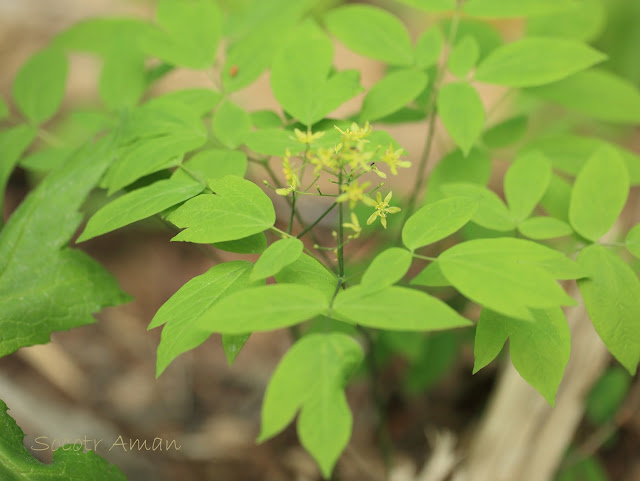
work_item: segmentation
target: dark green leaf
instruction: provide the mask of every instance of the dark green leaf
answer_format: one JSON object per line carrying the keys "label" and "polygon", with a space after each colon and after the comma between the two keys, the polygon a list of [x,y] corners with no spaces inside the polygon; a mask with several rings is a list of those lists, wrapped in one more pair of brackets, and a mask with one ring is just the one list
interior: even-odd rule
{"label": "dark green leaf", "polygon": [[622,406],[631,386],[632,379],[629,374],[619,367],[615,366],[607,370],[592,388],[587,397],[585,414],[591,423],[598,425],[614,420],[615,415]]}

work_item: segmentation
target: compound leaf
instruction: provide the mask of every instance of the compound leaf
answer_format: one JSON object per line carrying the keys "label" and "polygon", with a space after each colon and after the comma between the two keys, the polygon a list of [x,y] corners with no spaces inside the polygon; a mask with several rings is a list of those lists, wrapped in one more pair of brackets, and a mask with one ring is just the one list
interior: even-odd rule
{"label": "compound leaf", "polygon": [[255,264],[251,274],[251,280],[256,280],[263,279],[275,275],[288,265],[296,261],[302,253],[304,247],[301,240],[294,238],[285,238],[274,243],[265,250]]}
{"label": "compound leaf", "polygon": [[439,92],[437,106],[440,117],[446,129],[456,143],[461,149],[466,156],[480,137],[485,123],[485,111],[479,94],[470,84],[460,82],[446,84]]}

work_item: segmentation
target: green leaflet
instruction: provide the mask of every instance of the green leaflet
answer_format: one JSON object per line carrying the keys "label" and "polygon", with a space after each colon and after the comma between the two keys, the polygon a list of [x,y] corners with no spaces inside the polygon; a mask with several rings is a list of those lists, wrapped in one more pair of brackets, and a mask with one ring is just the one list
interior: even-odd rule
{"label": "green leaflet", "polygon": [[250,336],[250,334],[246,334],[234,335],[226,334],[222,336],[222,343],[225,354],[229,365],[232,365],[240,351],[246,343]]}
{"label": "green leaflet", "polygon": [[455,10],[456,4],[455,0],[397,0],[400,2],[408,5],[415,8],[428,12],[435,12],[450,11]]}
{"label": "green leaflet", "polygon": [[483,137],[483,141],[486,146],[492,149],[502,148],[514,144],[523,138],[528,126],[528,118],[525,116],[518,116],[504,121],[491,127],[484,132]]}
{"label": "green leaflet", "polygon": [[1,225],[3,206],[4,194],[7,183],[12,172],[24,152],[33,141],[36,135],[36,129],[26,125],[21,125],[0,132],[0,151],[2,158],[0,165],[0,225]]}
{"label": "green leaflet", "polygon": [[501,199],[492,191],[487,188],[480,185],[467,183],[454,183],[443,185],[440,189],[449,196],[462,196],[474,200],[478,206],[471,220],[475,223],[485,228],[503,232],[511,231],[515,228],[515,224],[508,209]]}
{"label": "green leaflet", "polygon": [[412,251],[443,239],[456,232],[470,221],[478,208],[478,203],[473,199],[466,197],[452,197],[425,205],[407,220],[402,231],[402,239],[405,246]]}
{"label": "green leaflet", "polygon": [[209,179],[219,179],[229,175],[242,177],[246,174],[248,161],[245,153],[237,150],[230,150],[209,149],[198,152],[194,155],[172,174],[172,180],[189,181],[193,182],[194,178],[205,185]]}
{"label": "green leaflet", "polygon": [[134,107],[139,101],[147,87],[147,82],[143,55],[127,46],[127,49],[119,49],[105,58],[99,82],[99,90],[100,96],[108,109],[114,111]]}
{"label": "green leaflet", "polygon": [[259,110],[251,112],[250,115],[252,125],[258,129],[275,129],[283,127],[283,121],[279,114],[271,110],[265,110]]}
{"label": "green leaflet", "polygon": [[451,284],[444,276],[438,262],[436,261],[431,263],[409,282],[412,285],[417,285],[429,287],[439,287],[450,286]]}
{"label": "green leaflet", "polygon": [[384,117],[397,111],[415,99],[426,86],[428,82],[428,78],[425,73],[411,69],[397,70],[388,74],[376,83],[367,94],[363,102],[362,110],[359,117],[363,121],[373,121]]}
{"label": "green leaflet", "polygon": [[243,139],[251,129],[251,119],[246,111],[230,101],[226,101],[220,105],[213,118],[213,122],[212,126],[214,135],[226,146],[232,149],[236,148],[243,143]]}
{"label": "green leaflet", "polygon": [[301,240],[294,238],[286,238],[275,242],[265,250],[256,263],[252,271],[251,276],[251,281],[260,280],[275,275],[288,265],[296,261],[302,253],[304,247]]}
{"label": "green leaflet", "polygon": [[399,248],[389,248],[377,255],[369,265],[362,277],[361,284],[362,288],[369,292],[375,291],[392,285],[401,280],[407,274],[412,262],[412,257],[410,252],[405,249]]}
{"label": "green leaflet", "polygon": [[438,62],[444,45],[444,39],[441,30],[436,26],[432,26],[423,32],[417,40],[415,48],[415,66],[419,69],[425,69],[434,65]]}
{"label": "green leaflet", "polygon": [[[191,88],[173,91],[154,98],[145,105],[153,109],[160,109],[159,112],[151,112],[152,116],[168,117],[167,111],[173,113],[175,108],[171,108],[179,103],[182,108],[186,107],[193,113],[199,117],[203,116],[210,112],[218,104],[222,97],[220,93],[208,88]],[[198,119],[188,118],[183,113],[183,121],[185,125],[193,124],[195,130],[199,131],[203,128]],[[163,106],[168,106],[169,108],[163,112]]]}
{"label": "green leaflet", "polygon": [[158,347],[156,372],[158,377],[174,359],[181,354],[198,346],[206,340],[210,334],[194,327],[200,316],[221,299],[250,286],[249,276],[252,264],[245,261],[233,261],[216,265],[204,274],[193,278],[185,284],[166,302],[159,309],[149,325],[148,330],[164,325],[161,341]]}
{"label": "green leaflet", "polygon": [[460,150],[455,150],[441,159],[431,173],[428,180],[428,185],[425,202],[428,203],[444,198],[446,195],[442,189],[446,184],[460,182],[478,184],[483,186],[487,184],[491,173],[491,160],[485,152],[473,148],[466,157]]}
{"label": "green leaflet", "polygon": [[556,394],[569,358],[571,343],[570,331],[563,312],[560,308],[544,310],[531,310],[532,321],[524,321],[507,317],[484,308],[477,323],[474,352],[475,357],[474,374],[486,366],[500,353],[506,340],[510,338],[510,354],[514,366],[523,378],[544,396],[548,403],[554,407]]}
{"label": "green leaflet", "polygon": [[217,49],[222,33],[222,13],[216,2],[208,0],[191,0],[187,2],[175,0],[160,0],[157,5],[156,18],[159,27],[155,29],[147,29],[139,39],[139,46],[148,54],[154,56],[170,64],[196,69],[205,69],[211,67],[214,61]]}
{"label": "green leaflet", "polygon": [[626,202],[629,191],[629,183],[627,171],[618,153],[612,148],[604,147],[591,156],[576,178],[572,192],[569,213],[570,222],[575,231],[589,240],[596,241],[609,231],[614,224]]}
{"label": "green leaflet", "polygon": [[337,276],[315,259],[304,253],[294,262],[284,267],[279,273],[275,274],[276,281],[281,284],[298,284],[315,288],[324,295],[328,303],[332,298],[339,286]]}
{"label": "green leaflet", "polygon": [[274,128],[258,130],[249,133],[245,136],[244,141],[245,145],[256,153],[272,156],[277,156],[281,157],[285,155],[288,150],[294,155],[304,150],[304,145],[297,141],[290,131]]}
{"label": "green leaflet", "polygon": [[476,90],[469,84],[460,82],[461,83],[450,83],[441,88],[438,94],[437,106],[440,117],[446,129],[456,143],[466,156],[480,137],[484,126],[485,118],[485,111],[480,97]]}
{"label": "green leaflet", "polygon": [[491,52],[503,44],[503,38],[501,32],[494,26],[487,22],[465,18],[460,19],[455,32],[451,32],[452,22],[451,18],[444,18],[439,21],[445,38],[453,37],[452,45],[455,45],[463,38],[468,35],[472,36],[478,44],[480,51],[480,60],[484,59]]}
{"label": "green leaflet", "polygon": [[552,217],[532,217],[521,222],[518,226],[518,231],[526,237],[536,240],[543,240],[572,235],[573,231],[572,228],[565,222],[559,219]]}
{"label": "green leaflet", "polygon": [[224,334],[242,334],[250,332],[273,330],[291,326],[310,319],[323,312],[328,308],[328,302],[320,291],[311,287],[294,284],[280,285],[255,286],[227,296],[205,311],[194,323],[194,329],[210,334],[216,332]]}
{"label": "green leaflet", "polygon": [[504,184],[504,191],[507,202],[515,222],[519,224],[530,216],[544,195],[551,179],[552,172],[551,163],[544,155],[537,152],[531,152],[518,156],[505,175]]}
{"label": "green leaflet", "polygon": [[411,65],[413,61],[413,50],[408,32],[404,24],[396,17],[382,9],[376,7],[364,5],[347,5],[332,10],[326,14],[325,18],[327,27],[331,33],[350,49],[359,54],[393,65]]}
{"label": "green leaflet", "polygon": [[531,36],[553,36],[573,38],[582,41],[589,42],[597,39],[606,25],[606,15],[605,2],[602,0],[583,0],[579,2],[574,2],[571,7],[552,13],[535,17],[530,19],[527,24],[527,34]]}
{"label": "green leaflet", "polygon": [[212,243],[240,239],[263,231],[273,226],[275,222],[275,213],[271,201],[258,186],[251,182],[235,176],[227,176],[221,179],[209,179],[209,186],[215,194],[202,194],[188,201],[170,214],[166,219],[183,230],[171,240],[201,243]]}
{"label": "green leaflet", "polygon": [[627,249],[633,255],[638,258],[640,258],[640,224],[636,224],[628,233],[625,240],[625,245]]}
{"label": "green leaflet", "polygon": [[578,281],[578,285],[588,313],[598,334],[614,357],[634,376],[640,357],[640,282],[631,268],[618,257],[602,246],[593,245],[584,249],[578,256],[578,262],[587,274],[589,278]]}
{"label": "green leaflet", "polygon": [[461,316],[454,310],[446,304],[438,299],[418,290],[396,286],[388,287],[373,292],[360,285],[339,292],[333,304],[332,310],[343,319],[368,327],[387,330],[414,331],[431,331],[463,327],[471,325],[470,321]]}
{"label": "green leaflet", "polygon": [[464,9],[465,13],[473,16],[489,18],[533,17],[567,10],[573,7],[577,3],[573,0],[519,0],[516,2],[509,0],[471,0],[465,4]]}
{"label": "green leaflet", "polygon": [[212,245],[217,248],[224,251],[243,254],[261,254],[267,247],[267,240],[264,232],[262,232],[238,240],[213,243]]}
{"label": "green leaflet", "polygon": [[126,478],[115,465],[110,464],[91,450],[84,452],[72,446],[58,448],[53,454],[53,461],[50,465],[42,463],[31,455],[23,445],[24,433],[9,414],[7,405],[0,399],[0,424],[3,428],[0,440],[0,475],[3,480],[12,481],[84,481],[88,479],[95,481],[126,481]]}
{"label": "green leaflet", "polygon": [[601,53],[584,44],[574,40],[542,37],[530,37],[519,40],[496,49],[480,64],[476,71],[475,77],[477,81],[512,87],[532,87],[547,84],[560,80],[603,61],[606,57]]}
{"label": "green leaflet", "polygon": [[161,180],[126,194],[116,199],[103,207],[92,216],[77,242],[82,242],[89,239],[117,229],[159,213],[200,193],[204,187],[193,181]]}
{"label": "green leaflet", "polygon": [[258,441],[262,442],[281,432],[294,418],[297,412],[301,410],[298,422],[298,433],[302,443],[319,465],[324,477],[328,479],[339,456],[347,444],[351,434],[352,419],[343,391],[349,376],[362,361],[364,354],[359,344],[350,337],[341,333],[308,335],[297,341],[281,360],[272,377],[266,390],[262,408],[261,430]]}
{"label": "green leaflet", "polygon": [[105,307],[125,302],[128,298],[118,287],[116,282],[103,268],[84,253],[64,247],[75,232],[82,219],[77,211],[113,157],[113,139],[105,138],[96,144],[84,147],[61,169],[52,173],[32,191],[12,216],[0,234],[0,357],[13,352],[21,347],[48,342],[52,332],[93,323],[91,314]]}
{"label": "green leaflet", "polygon": [[35,54],[23,65],[15,77],[12,89],[13,98],[20,112],[33,124],[41,124],[50,119],[57,111],[64,96],[68,66],[66,57],[61,49],[50,47]]}
{"label": "green leaflet", "polygon": [[138,37],[151,28],[150,24],[142,19],[126,18],[89,18],[73,25],[56,36],[53,42],[55,46],[65,49],[95,54],[105,57],[112,55],[117,51],[130,51],[135,50]]}
{"label": "green leaflet", "polygon": [[455,46],[451,52],[447,64],[449,71],[461,79],[466,76],[476,64],[479,58],[480,53],[478,44],[473,36],[467,35],[460,40]]}
{"label": "green leaflet", "polygon": [[629,81],[612,73],[602,70],[587,70],[557,82],[528,90],[529,93],[548,101],[554,102],[595,119],[607,122],[622,124],[636,125],[640,123],[640,91]]}
{"label": "green leaflet", "polygon": [[447,280],[464,295],[475,302],[500,313],[520,319],[531,319],[530,308],[550,308],[562,305],[575,305],[575,301],[564,292],[554,279],[581,278],[583,273],[576,264],[561,253],[533,242],[510,238],[496,238],[469,241],[457,245],[449,249],[439,256],[438,263]]}

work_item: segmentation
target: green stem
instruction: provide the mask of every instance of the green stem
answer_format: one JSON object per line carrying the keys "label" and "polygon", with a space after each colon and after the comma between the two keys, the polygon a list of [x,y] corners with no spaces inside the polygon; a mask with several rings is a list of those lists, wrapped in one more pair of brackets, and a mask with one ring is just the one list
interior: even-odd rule
{"label": "green stem", "polygon": [[287,233],[290,235],[293,227],[294,216],[296,205],[296,194],[294,190],[292,193],[291,211],[287,229]]}
{"label": "green stem", "polygon": [[328,207],[313,223],[308,226],[300,233],[296,236],[299,240],[301,238],[312,229],[327,215],[332,211],[337,204],[337,202],[335,202]]}
{"label": "green stem", "polygon": [[[338,253],[338,259],[339,277],[342,278],[344,277],[344,247],[343,240],[344,236],[343,217],[343,202],[338,205],[338,209],[339,214],[338,219],[339,224],[338,227],[338,245],[337,249]],[[342,169],[339,176],[339,191],[341,191],[343,175],[342,176]]]}

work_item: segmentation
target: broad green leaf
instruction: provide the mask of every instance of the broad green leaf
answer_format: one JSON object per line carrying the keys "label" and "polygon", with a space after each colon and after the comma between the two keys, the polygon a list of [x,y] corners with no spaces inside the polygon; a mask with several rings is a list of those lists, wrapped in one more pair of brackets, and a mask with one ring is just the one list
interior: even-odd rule
{"label": "broad green leaf", "polygon": [[389,248],[377,255],[370,264],[362,276],[361,284],[362,288],[370,292],[382,289],[390,286],[400,281],[407,274],[412,262],[412,257],[410,252],[405,249],[399,248]]}
{"label": "broad green leaf", "polygon": [[453,11],[456,7],[456,0],[397,0],[400,2],[408,5],[415,8],[428,12],[432,12]]}
{"label": "broad green leaf", "polygon": [[99,90],[100,96],[107,108],[114,111],[133,107],[138,103],[147,86],[144,57],[136,51],[128,52],[117,51],[105,58],[99,81]]}
{"label": "broad green leaf", "polygon": [[319,464],[324,477],[328,479],[339,456],[346,446],[350,437],[352,421],[351,416],[343,391],[349,376],[365,357],[362,348],[350,337],[341,333],[308,335],[297,341],[281,360],[272,377],[266,390],[262,408],[261,432],[257,441],[261,442],[274,436],[280,432],[291,422],[299,410],[298,432],[301,442]]}
{"label": "broad green leaf", "polygon": [[408,288],[393,286],[372,292],[362,286],[355,286],[339,292],[333,304],[332,310],[341,317],[363,326],[387,330],[414,331],[432,331],[464,327],[471,325],[470,321],[460,315],[445,303],[438,299],[420,291]]}
{"label": "broad green leaf", "polygon": [[426,74],[412,69],[397,70],[388,74],[375,84],[367,94],[364,100],[360,117],[361,121],[373,121],[379,119],[397,111],[408,104],[417,97],[426,86],[429,80]]}
{"label": "broad green leaf", "polygon": [[246,288],[250,285],[249,277],[252,263],[244,261],[233,261],[216,265],[205,273],[193,278],[185,284],[166,302],[159,309],[149,325],[148,330],[164,325],[157,355],[156,373],[158,377],[177,356],[200,345],[211,335],[195,327],[197,321],[203,313],[222,299],[231,294]]}
{"label": "broad green leaf", "polygon": [[250,116],[252,125],[258,129],[267,129],[274,128],[274,129],[283,127],[283,121],[279,114],[271,110],[259,110],[250,113]]}
{"label": "broad green leaf", "polygon": [[474,16],[488,18],[534,17],[571,9],[577,3],[573,0],[519,0],[515,2],[511,0],[469,0],[464,7],[465,13]]}
{"label": "broad green leaf", "polygon": [[304,150],[304,145],[297,141],[290,131],[274,128],[258,130],[246,134],[244,140],[245,145],[252,150],[260,154],[271,156],[277,156],[281,157],[285,155],[288,149],[294,155]]}
{"label": "broad green leaf", "polygon": [[236,148],[243,143],[243,139],[251,129],[251,119],[246,111],[230,101],[226,101],[220,105],[213,118],[213,122],[212,126],[214,135],[226,146],[232,149]]}
{"label": "broad green leaf", "polygon": [[626,202],[629,191],[628,173],[620,156],[614,149],[605,147],[601,149],[591,156],[576,178],[572,193],[569,214],[570,223],[575,231],[589,240],[596,241],[609,231],[614,224]]}
{"label": "broad green leaf", "polygon": [[310,123],[315,123],[328,115],[339,107],[344,103],[359,94],[364,90],[360,83],[360,72],[357,70],[343,70],[332,75],[314,97],[311,110],[313,114],[309,119]]}
{"label": "broad green leaf", "polygon": [[541,205],[546,211],[550,215],[567,223],[569,222],[569,209],[572,190],[572,186],[560,176],[553,174],[547,191],[541,201]]}
{"label": "broad green leaf", "polygon": [[249,338],[251,334],[242,334],[236,335],[226,334],[221,336],[223,348],[229,365],[232,365],[240,351],[243,347]]}
{"label": "broad green leaf", "polygon": [[640,124],[640,92],[637,87],[627,80],[604,70],[588,70],[551,84],[529,89],[528,92],[545,100],[551,101],[595,119],[607,122],[634,125]]}
{"label": "broad green leaf", "polygon": [[450,54],[447,64],[449,71],[458,77],[462,78],[466,76],[476,64],[479,58],[480,53],[478,44],[474,37],[467,35],[455,45]]}
{"label": "broad green leaf", "polygon": [[19,162],[20,166],[28,170],[43,172],[49,172],[61,168],[64,164],[71,156],[75,149],[66,147],[64,148],[46,148],[27,155],[23,156]]}
{"label": "broad green leaf", "polygon": [[510,231],[515,228],[515,224],[508,209],[502,200],[492,191],[487,188],[480,185],[467,183],[453,183],[444,185],[440,188],[446,195],[456,197],[460,196],[474,200],[477,204],[477,209],[471,219],[474,223],[486,228],[502,232]]}
{"label": "broad green leaf", "polygon": [[469,35],[473,37],[478,44],[480,51],[480,60],[484,59],[487,55],[495,49],[503,44],[503,37],[500,31],[493,25],[488,22],[464,18],[460,19],[456,24],[455,31],[452,31],[453,21],[449,18],[443,18],[440,22],[443,32],[445,38],[452,38],[452,44],[455,45],[463,38]]}
{"label": "broad green leaf", "polygon": [[580,42],[568,39],[564,39],[540,37],[530,37],[519,40],[496,49],[480,64],[476,71],[475,77],[477,81],[512,87],[534,87],[558,81],[590,67],[604,60],[605,55]]}
{"label": "broad green leaf", "polygon": [[239,239],[261,232],[273,226],[275,222],[275,214],[273,206],[270,200],[258,186],[251,182],[235,176],[227,176],[221,179],[211,179],[208,184],[215,194],[202,194],[188,201],[169,215],[166,219],[183,230],[171,240],[201,243],[210,243],[227,241]]}
{"label": "broad green leaf", "polygon": [[417,285],[429,287],[439,287],[450,286],[451,284],[444,276],[437,261],[435,261],[430,264],[411,280],[410,285]]}
{"label": "broad green leaf", "polygon": [[578,257],[578,262],[589,277],[578,281],[578,285],[590,318],[598,334],[614,357],[634,376],[640,357],[640,282],[631,268],[623,261],[604,247],[597,245],[592,245],[582,250]]}
{"label": "broad green leaf", "polygon": [[564,221],[551,217],[532,217],[521,222],[518,226],[518,231],[526,237],[536,240],[543,240],[560,237],[570,236],[573,232],[572,228]]}
{"label": "broad green leaf", "polygon": [[36,129],[26,125],[21,125],[0,132],[0,222],[2,218],[4,194],[7,183],[11,174],[24,152],[33,141],[36,135]]}
{"label": "broad green leaf", "polygon": [[456,232],[470,221],[478,208],[478,203],[473,199],[466,197],[450,197],[433,203],[429,203],[420,209],[407,220],[402,231],[402,239],[405,246],[412,251],[443,239]]}
{"label": "broad green leaf", "polygon": [[283,284],[298,284],[315,288],[323,294],[329,302],[339,287],[336,275],[330,271],[318,261],[304,252],[296,261],[288,265],[275,275],[276,282]]}
{"label": "broad green leaf", "polygon": [[476,149],[472,149],[466,157],[460,150],[456,150],[450,153],[440,160],[431,173],[428,180],[426,198],[427,203],[441,199],[446,196],[442,189],[444,185],[460,182],[478,184],[483,186],[487,184],[491,173],[491,160],[485,152]]}
{"label": "broad green leaf", "polygon": [[56,449],[53,453],[53,462],[49,464],[43,463],[31,455],[24,445],[24,433],[9,414],[7,405],[0,399],[0,425],[2,425],[2,436],[0,440],[0,475],[4,481],[83,481],[87,479],[94,481],[123,481],[127,479],[115,465],[110,464],[91,450],[84,452],[75,445],[68,445]]}
{"label": "broad green leaf", "polygon": [[96,212],[90,219],[82,233],[76,241],[81,242],[117,229],[159,213],[173,206],[198,195],[205,187],[195,182],[184,182],[173,180],[161,180],[152,184],[133,191],[122,196],[109,203]]}
{"label": "broad green leaf", "polygon": [[279,284],[248,288],[227,296],[205,311],[194,324],[194,329],[209,333],[218,332],[224,334],[244,334],[250,332],[273,330],[291,326],[310,319],[323,312],[330,306],[321,291],[311,287],[294,284]]}
{"label": "broad green leaf", "polygon": [[574,2],[571,7],[552,13],[535,17],[530,19],[527,24],[527,34],[531,36],[553,36],[573,38],[579,40],[587,42],[596,40],[602,31],[606,24],[606,15],[605,2],[602,0],[583,0],[579,2]]}
{"label": "broad green leaf", "polygon": [[514,117],[495,125],[486,130],[483,136],[483,141],[486,146],[492,149],[502,148],[513,144],[521,140],[526,132],[528,125],[528,118],[525,116],[517,116],[519,117]]}
{"label": "broad green leaf", "polygon": [[625,245],[631,254],[640,259],[640,224],[636,224],[628,233],[625,240]]}
{"label": "broad green leaf", "polygon": [[437,106],[440,117],[446,129],[456,143],[466,156],[474,145],[479,139],[483,129],[485,120],[485,113],[481,98],[475,89],[470,84],[459,82],[461,83],[450,83],[441,88],[438,94]]}
{"label": "broad green leaf", "polygon": [[543,154],[534,151],[518,156],[505,175],[504,184],[504,191],[507,202],[515,222],[519,224],[529,217],[546,192],[552,173],[551,163]]}
{"label": "broad green leaf", "polygon": [[112,159],[114,150],[113,140],[107,137],[95,144],[80,149],[64,167],[50,174],[27,197],[13,214],[0,235],[0,357],[13,352],[21,347],[49,342],[50,333],[96,322],[91,314],[107,306],[119,304],[128,300],[128,296],[121,292],[115,280],[98,264],[85,254],[65,247],[82,220],[78,210]]}
{"label": "broad green leaf", "polygon": [[210,179],[218,179],[230,175],[242,177],[246,174],[248,161],[245,153],[237,150],[230,150],[208,149],[199,152],[182,164],[181,168],[177,169],[171,177],[175,180],[192,180],[195,178],[199,181],[204,184]]}
{"label": "broad green leaf", "polygon": [[439,256],[438,261],[443,274],[457,290],[470,299],[492,310],[520,319],[532,319],[530,308],[550,308],[562,305],[575,305],[575,301],[569,297],[554,279],[581,277],[581,273],[574,263],[561,253],[529,241],[507,238],[473,240],[459,244],[449,249]]}
{"label": "broad green leaf", "polygon": [[266,249],[255,264],[251,274],[251,281],[264,279],[275,275],[288,265],[296,261],[302,253],[304,247],[301,240],[294,238],[285,238],[274,243]]}
{"label": "broad green leaf", "polygon": [[0,97],[0,121],[4,120],[9,117],[10,113],[9,108],[6,102],[3,97]]}
{"label": "broad green leaf", "polygon": [[347,5],[329,11],[325,17],[327,28],[342,43],[350,49],[359,54],[393,65],[411,65],[413,61],[413,51],[410,38],[405,26],[399,19],[388,12],[377,7],[362,5]]}
{"label": "broad green leaf", "polygon": [[586,402],[585,416],[593,425],[600,425],[613,420],[618,411],[622,406],[628,394],[632,379],[627,372],[618,366],[615,366],[608,369],[591,389],[587,397]]}
{"label": "broad green leaf", "polygon": [[515,368],[525,380],[541,393],[550,405],[554,406],[557,391],[569,358],[571,343],[570,331],[563,312],[560,308],[544,310],[531,310],[533,320],[525,321],[510,318],[484,308],[477,323],[474,352],[475,356],[474,373],[486,366],[499,354],[508,337],[510,341],[510,355]]}
{"label": "broad green leaf", "polygon": [[261,254],[267,247],[267,239],[264,233],[260,231],[260,233],[237,240],[214,243],[212,245],[218,249],[229,252],[244,254]]}
{"label": "broad green leaf", "polygon": [[432,26],[423,32],[417,40],[415,48],[415,57],[416,67],[419,69],[425,69],[434,65],[438,62],[443,48],[444,42],[443,36],[441,30],[436,26]]}
{"label": "broad green leaf", "polygon": [[68,66],[66,57],[60,48],[50,47],[35,54],[23,65],[15,77],[12,89],[13,98],[20,112],[33,124],[41,124],[50,119],[59,108],[64,96]]}

